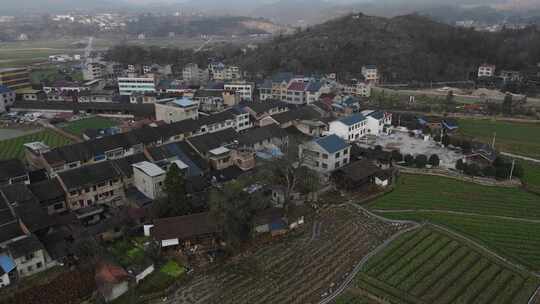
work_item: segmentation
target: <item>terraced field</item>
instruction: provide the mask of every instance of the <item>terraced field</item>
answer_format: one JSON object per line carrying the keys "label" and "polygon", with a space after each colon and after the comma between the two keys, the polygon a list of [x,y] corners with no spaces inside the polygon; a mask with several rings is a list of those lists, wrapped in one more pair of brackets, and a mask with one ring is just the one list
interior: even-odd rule
{"label": "terraced field", "polygon": [[496,142],[497,149],[504,152],[508,152],[535,158],[540,158],[540,132],[540,124],[536,123],[526,123],[508,122],[487,120],[471,119],[459,119],[460,132],[465,135],[490,144],[494,133],[497,133]]}
{"label": "terraced field", "polygon": [[371,293],[387,300],[392,303],[439,303],[443,304],[456,303],[494,304],[527,303],[540,283],[539,278],[512,266],[470,243],[431,226],[424,227],[404,234],[375,256],[368,260],[355,280],[354,285],[367,290]]}
{"label": "terraced field", "polygon": [[169,297],[171,303],[233,303],[237,304],[288,303],[316,303],[336,289],[364,256],[400,230],[410,226],[406,224],[393,224],[384,222],[350,207],[335,207],[321,211],[320,217],[322,221],[320,234],[314,237],[312,233],[312,222],[308,221],[301,229],[276,244],[264,246],[246,257],[230,263],[206,275],[196,276],[190,284]]}
{"label": "terraced field", "polygon": [[50,130],[46,130],[38,132],[18,137],[6,140],[0,141],[0,159],[23,158],[24,156],[24,144],[27,143],[37,141],[41,141],[50,146],[51,147],[56,147],[66,145],[71,143],[71,140],[57,133]]}
{"label": "terraced field", "polygon": [[404,175],[399,178],[396,189],[391,193],[374,202],[371,207],[378,210],[419,210],[424,209],[453,211],[496,216],[516,217],[532,219],[540,219],[540,197],[517,188],[489,187],[442,177],[418,175]]}
{"label": "terraced field", "polygon": [[422,222],[426,221],[445,226],[482,244],[504,257],[535,271],[540,271],[540,200],[540,196],[517,189],[511,189],[481,186],[440,177],[415,175],[402,175],[399,180],[397,187],[393,192],[372,203],[370,208],[386,218]]}
{"label": "terraced field", "polygon": [[432,223],[445,226],[486,246],[504,257],[516,262],[536,271],[540,270],[540,223],[523,222],[519,221],[471,215],[469,216],[451,214],[428,212],[418,212],[416,213],[398,213],[384,214],[385,217],[393,219],[407,219],[414,220],[419,222],[428,221]]}

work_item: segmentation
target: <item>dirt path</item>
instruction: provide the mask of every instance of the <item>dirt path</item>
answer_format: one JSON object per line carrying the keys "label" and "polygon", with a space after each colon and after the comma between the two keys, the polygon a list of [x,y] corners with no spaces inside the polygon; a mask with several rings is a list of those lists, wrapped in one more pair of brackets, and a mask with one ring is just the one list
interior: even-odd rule
{"label": "dirt path", "polygon": [[538,159],[528,157],[514,154],[505,152],[501,152],[502,155],[514,158],[516,158],[532,162],[539,163],[540,163],[540,160]]}

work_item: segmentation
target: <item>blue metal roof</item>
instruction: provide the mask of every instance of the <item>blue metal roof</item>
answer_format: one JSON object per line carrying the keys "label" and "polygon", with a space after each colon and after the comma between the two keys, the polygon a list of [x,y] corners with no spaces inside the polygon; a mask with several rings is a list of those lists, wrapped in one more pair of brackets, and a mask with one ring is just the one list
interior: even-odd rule
{"label": "blue metal roof", "polygon": [[0,266],[5,273],[8,273],[12,271],[16,266],[14,260],[9,256],[5,254],[1,254],[0,257]]}
{"label": "blue metal roof", "polygon": [[346,125],[350,126],[358,123],[365,120],[366,118],[361,114],[356,114],[340,119],[339,121]]}
{"label": "blue metal roof", "polygon": [[383,119],[384,117],[384,113],[381,111],[375,111],[371,113],[368,116],[372,117],[376,119]]}
{"label": "blue metal roof", "polygon": [[3,85],[0,85],[0,94],[5,93],[9,93],[13,91],[7,87]]}
{"label": "blue metal roof", "polygon": [[311,81],[308,85],[306,89],[306,91],[311,92],[317,92],[321,89],[322,85],[323,84],[319,81]]}
{"label": "blue metal roof", "polygon": [[195,103],[190,99],[186,97],[179,99],[172,100],[174,101],[171,102],[181,107],[189,107],[195,105]]}
{"label": "blue metal roof", "polygon": [[349,145],[348,143],[336,135],[333,134],[331,135],[314,140],[314,142],[320,146],[326,151],[331,154],[342,150],[347,148]]}

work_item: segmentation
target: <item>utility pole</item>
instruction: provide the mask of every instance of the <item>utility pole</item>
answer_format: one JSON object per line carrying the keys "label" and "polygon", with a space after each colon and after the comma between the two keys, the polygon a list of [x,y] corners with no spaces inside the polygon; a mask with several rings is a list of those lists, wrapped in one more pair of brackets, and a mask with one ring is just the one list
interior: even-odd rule
{"label": "utility pole", "polygon": [[495,149],[496,136],[496,132],[494,132],[492,143],[492,148]]}
{"label": "utility pole", "polygon": [[512,162],[512,166],[511,168],[509,180],[512,180],[514,168],[515,168],[515,160],[514,158]]}

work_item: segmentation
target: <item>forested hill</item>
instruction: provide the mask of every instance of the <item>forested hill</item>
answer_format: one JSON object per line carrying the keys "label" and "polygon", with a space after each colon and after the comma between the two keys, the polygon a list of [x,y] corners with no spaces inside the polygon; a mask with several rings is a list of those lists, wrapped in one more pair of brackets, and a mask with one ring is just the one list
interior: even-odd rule
{"label": "forested hill", "polygon": [[421,81],[444,80],[465,80],[476,71],[478,65],[484,62],[494,63],[500,68],[520,70],[540,62],[540,31],[533,27],[516,31],[507,30],[499,33],[476,32],[472,30],[452,27],[418,15],[410,15],[391,18],[373,17],[360,14],[347,16],[305,29],[293,35],[280,37],[236,59],[247,71],[268,73],[279,70],[290,70],[297,73],[338,72],[343,76],[356,75],[360,72],[362,65],[375,64],[382,70],[386,81],[399,81],[416,80]]}

